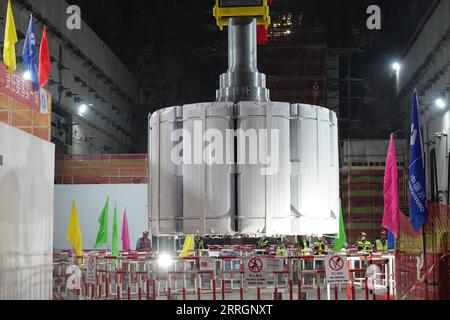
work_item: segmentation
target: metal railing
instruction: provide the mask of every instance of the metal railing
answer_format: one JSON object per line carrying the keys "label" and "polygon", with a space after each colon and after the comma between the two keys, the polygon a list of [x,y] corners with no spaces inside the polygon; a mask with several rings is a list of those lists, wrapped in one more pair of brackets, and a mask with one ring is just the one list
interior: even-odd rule
{"label": "metal railing", "polygon": [[[160,266],[157,258],[151,254],[111,256],[104,253],[92,252],[81,258],[74,258],[68,252],[54,253],[54,294],[68,299],[87,300],[235,300],[348,300],[364,300],[391,299],[395,298],[394,257],[388,254],[384,255],[374,253],[350,255],[347,257],[349,266],[349,280],[347,284],[331,285],[326,280],[324,267],[325,255],[296,256],[292,250],[287,257],[266,256],[267,259],[278,259],[283,269],[267,273],[266,285],[254,286],[247,285],[245,279],[244,262],[247,257],[261,256],[261,251],[255,250],[232,251],[233,256],[227,251],[214,252],[213,256],[194,256],[182,259],[176,258],[167,266]],[[77,265],[81,271],[81,282],[77,289],[70,289],[67,282],[72,276],[66,272],[70,265]],[[88,277],[87,256],[95,257],[95,270]],[[367,274],[367,268],[371,265],[378,265],[377,274]],[[209,261],[207,269],[202,264]]]}

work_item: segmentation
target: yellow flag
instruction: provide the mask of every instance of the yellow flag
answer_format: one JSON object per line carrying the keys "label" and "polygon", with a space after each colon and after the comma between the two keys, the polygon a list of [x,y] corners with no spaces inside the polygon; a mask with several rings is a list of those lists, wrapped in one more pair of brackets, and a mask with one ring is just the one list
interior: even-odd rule
{"label": "yellow flag", "polygon": [[77,256],[82,256],[82,251],[83,247],[82,240],[82,235],[80,226],[79,221],[78,214],[76,206],[75,201],[73,201],[72,206],[67,233],[67,239],[72,245],[75,250]]}
{"label": "yellow flag", "polygon": [[10,73],[16,70],[16,55],[15,46],[18,41],[15,24],[11,4],[8,0],[7,12],[5,33],[4,42],[3,57],[4,63],[8,66],[8,70]]}
{"label": "yellow flag", "polygon": [[180,258],[183,258],[188,257],[194,255],[195,245],[195,243],[194,236],[190,235],[187,235],[185,238],[182,251],[179,255]]}

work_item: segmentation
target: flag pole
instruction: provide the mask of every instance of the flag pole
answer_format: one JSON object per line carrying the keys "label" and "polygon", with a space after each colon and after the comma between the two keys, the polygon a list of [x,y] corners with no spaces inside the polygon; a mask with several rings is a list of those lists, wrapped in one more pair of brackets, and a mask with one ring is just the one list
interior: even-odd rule
{"label": "flag pole", "polygon": [[423,247],[424,261],[424,265],[425,271],[424,269],[425,278],[424,276],[425,294],[425,300],[428,301],[429,299],[428,287],[427,272],[428,268],[427,257],[426,237],[426,233],[425,229],[426,227],[425,224],[422,228]]}
{"label": "flag pole", "polygon": [[[448,158],[448,176],[447,193],[447,204],[449,207],[450,203],[450,153],[449,151]],[[448,141],[448,136],[447,139]]]}
{"label": "flag pole", "polygon": [[[428,301],[429,299],[429,291],[428,278],[427,280],[428,274],[427,251],[427,247],[426,234],[427,236],[426,228],[426,224],[422,226],[422,242],[423,246],[424,266],[424,276],[425,296],[425,300]],[[430,155],[429,164],[431,184],[431,201],[436,201],[436,194],[437,190],[435,190],[435,186],[437,177],[434,173],[435,173],[436,162],[435,161],[435,150],[431,150]],[[426,160],[426,152],[424,149],[423,154],[424,164]],[[425,173],[426,171],[426,165],[425,167]]]}
{"label": "flag pole", "polygon": [[[426,225],[423,225],[421,230],[422,236],[423,253],[424,265],[423,263],[424,269],[424,278],[425,296],[425,300],[428,301],[429,300],[428,291],[427,271],[428,269],[427,257],[427,253],[426,230],[425,232]],[[424,164],[424,170],[426,173],[426,151],[422,149],[422,153]],[[432,167],[433,165],[432,160],[430,155],[430,165],[431,179],[433,179],[433,171]],[[432,197],[434,196],[432,190]],[[423,149],[423,144],[422,147]]]}

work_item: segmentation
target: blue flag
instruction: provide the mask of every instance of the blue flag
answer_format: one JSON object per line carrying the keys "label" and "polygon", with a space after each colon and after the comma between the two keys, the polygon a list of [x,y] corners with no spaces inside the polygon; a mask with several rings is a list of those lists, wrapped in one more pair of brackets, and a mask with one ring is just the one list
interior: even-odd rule
{"label": "blue flag", "polygon": [[410,167],[409,165],[410,173],[409,181],[410,201],[410,220],[413,227],[416,231],[420,230],[422,226],[426,224],[428,220],[426,185],[422,138],[421,129],[419,121],[419,106],[417,93],[415,90],[412,108],[412,123],[411,132],[410,155]]}
{"label": "blue flag", "polygon": [[388,231],[387,243],[388,245],[388,250],[394,250],[395,248],[395,238],[392,232]]}
{"label": "blue flag", "polygon": [[38,66],[37,59],[38,55],[36,46],[35,35],[35,31],[33,17],[31,14],[29,25],[24,44],[23,52],[22,57],[24,61],[28,67],[28,71],[30,74],[32,82],[33,82],[35,91],[39,90],[38,73]]}

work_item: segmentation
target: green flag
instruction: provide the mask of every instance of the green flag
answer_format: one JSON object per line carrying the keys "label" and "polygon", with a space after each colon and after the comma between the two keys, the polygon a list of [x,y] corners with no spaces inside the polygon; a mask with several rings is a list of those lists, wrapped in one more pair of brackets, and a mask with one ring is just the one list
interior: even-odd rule
{"label": "green flag", "polygon": [[94,248],[96,249],[108,243],[108,226],[109,206],[109,196],[107,199],[104,207],[99,218],[98,223],[100,224],[97,236],[96,243]]}
{"label": "green flag", "polygon": [[339,233],[338,238],[335,239],[334,244],[334,251],[337,252],[343,249],[347,241],[347,240],[344,223],[342,205],[342,201],[340,204],[340,209],[339,228]]}
{"label": "green flag", "polygon": [[113,225],[112,242],[112,252],[113,256],[118,257],[119,253],[119,229],[118,218],[117,209],[115,206],[114,215]]}

